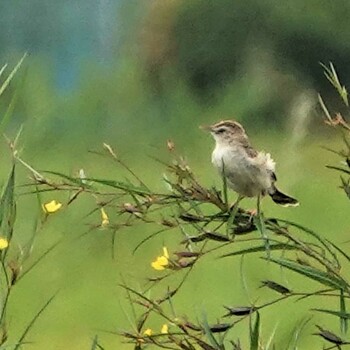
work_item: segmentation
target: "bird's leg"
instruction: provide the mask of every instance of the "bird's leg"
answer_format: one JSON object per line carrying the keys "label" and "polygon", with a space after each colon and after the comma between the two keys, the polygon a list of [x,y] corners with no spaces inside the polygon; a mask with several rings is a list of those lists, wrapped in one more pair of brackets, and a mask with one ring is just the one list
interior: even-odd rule
{"label": "bird's leg", "polygon": [[253,217],[258,216],[260,216],[261,213],[260,208],[261,200],[261,196],[260,193],[257,197],[257,208],[255,209],[251,209],[246,211],[250,214],[249,221],[252,221]]}
{"label": "bird's leg", "polygon": [[247,210],[247,212],[250,216],[249,217],[249,222],[252,222],[252,220],[256,215],[257,217],[258,213],[257,209],[249,209],[251,210]]}

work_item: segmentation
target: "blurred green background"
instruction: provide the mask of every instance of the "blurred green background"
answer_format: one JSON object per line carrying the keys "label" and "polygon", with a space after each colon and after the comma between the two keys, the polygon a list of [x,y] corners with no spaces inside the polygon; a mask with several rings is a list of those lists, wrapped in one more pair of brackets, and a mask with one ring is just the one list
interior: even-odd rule
{"label": "blurred green background", "polygon": [[[341,142],[330,128],[325,127],[317,103],[318,91],[337,110],[341,109],[338,98],[323,75],[319,62],[333,62],[344,84],[350,87],[350,22],[350,3],[346,0],[321,1],[229,0],[206,1],[154,0],[101,0],[53,1],[34,0],[18,2],[3,1],[0,7],[0,66],[6,63],[13,67],[26,50],[29,56],[6,92],[0,97],[0,115],[4,114],[13,95],[17,93],[14,113],[5,133],[11,138],[23,124],[21,140],[22,157],[37,170],[54,170],[74,175],[82,167],[89,176],[114,179],[122,177],[119,169],[87,151],[100,149],[103,142],[113,145],[120,156],[149,184],[156,188],[165,189],[161,179],[164,168],[150,157],[167,158],[166,139],[173,140],[178,151],[185,156],[203,184],[220,186],[220,180],[209,162],[213,141],[197,126],[234,117],[244,124],[255,147],[270,151],[276,161],[280,187],[300,200],[301,206],[295,209],[278,208],[268,198],[263,203],[266,214],[295,220],[338,242],[347,241],[349,221],[344,212],[348,202],[339,185],[338,175],[325,168],[325,164],[337,164],[339,158],[321,147],[341,148]],[[149,264],[160,252],[163,244],[175,251],[177,240],[169,233],[152,241],[135,255],[130,254],[136,244],[155,229],[151,227],[136,226],[118,232],[115,250],[116,259],[111,259],[111,237],[107,231],[94,230],[79,238],[90,229],[87,224],[100,222],[99,215],[84,217],[97,204],[87,196],[49,219],[38,239],[38,253],[60,238],[64,242],[19,284],[11,299],[10,318],[10,340],[14,341],[33,315],[54,291],[60,289],[57,298],[41,317],[28,337],[35,349],[88,349],[96,333],[106,349],[128,349],[113,332],[130,328],[125,312],[130,313],[124,294],[118,286],[122,276],[134,286],[143,286],[147,277],[156,275]],[[213,322],[222,314],[221,305],[226,304],[240,305],[249,302],[240,283],[239,260],[206,261],[196,269],[176,301],[179,315],[190,312],[195,320],[205,309]],[[261,315],[266,338],[278,324],[277,348],[283,345],[283,340],[308,312],[309,302],[304,302],[280,309],[280,305]],[[299,280],[286,280],[286,276],[271,265],[256,269],[261,260],[246,258],[246,276],[253,301],[268,298],[270,294],[258,288],[261,279],[276,279],[297,288]],[[29,195],[20,195],[16,232],[20,241],[31,228],[38,212],[32,209],[36,199]],[[3,182],[10,169],[6,141],[1,142],[2,164],[1,171]],[[305,350],[315,343],[311,325],[302,340]],[[68,196],[48,194],[44,198],[66,201]],[[19,185],[29,181],[24,170],[18,177]],[[247,200],[244,206],[253,207],[255,202]],[[239,337],[246,325],[236,329]],[[327,322],[315,317],[315,322]],[[161,327],[155,320],[154,328]]]}

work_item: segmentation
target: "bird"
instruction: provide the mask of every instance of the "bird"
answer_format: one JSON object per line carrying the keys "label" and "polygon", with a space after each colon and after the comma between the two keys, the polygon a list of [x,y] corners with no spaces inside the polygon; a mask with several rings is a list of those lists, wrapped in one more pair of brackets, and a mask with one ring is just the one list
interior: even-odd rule
{"label": "bird", "polygon": [[258,206],[261,197],[269,195],[275,203],[284,206],[299,206],[299,200],[285,194],[277,189],[276,184],[277,178],[275,172],[275,163],[269,153],[255,150],[251,145],[245,130],[241,124],[233,120],[224,120],[208,126],[200,127],[210,132],[215,141],[215,147],[212,153],[212,163],[222,176],[226,178],[227,186],[239,194],[236,204],[245,197],[258,197]]}

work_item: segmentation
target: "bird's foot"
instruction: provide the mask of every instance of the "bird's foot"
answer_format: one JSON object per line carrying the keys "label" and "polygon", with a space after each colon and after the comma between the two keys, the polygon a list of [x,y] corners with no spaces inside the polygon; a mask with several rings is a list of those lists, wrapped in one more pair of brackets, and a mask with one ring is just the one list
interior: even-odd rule
{"label": "bird's foot", "polygon": [[250,223],[252,221],[254,217],[256,217],[258,213],[257,209],[249,209],[245,211],[247,212],[245,213],[249,214],[249,219]]}

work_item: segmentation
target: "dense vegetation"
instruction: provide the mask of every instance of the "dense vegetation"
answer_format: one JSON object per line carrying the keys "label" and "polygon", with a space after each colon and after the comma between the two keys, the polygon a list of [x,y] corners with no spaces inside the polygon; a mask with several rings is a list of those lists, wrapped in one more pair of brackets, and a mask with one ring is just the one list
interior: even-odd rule
{"label": "dense vegetation", "polygon": [[[29,347],[32,342],[36,348],[143,348],[150,345],[210,349],[258,347],[271,348],[346,347],[348,320],[348,237],[349,157],[347,93],[343,85],[348,86],[348,2],[339,0],[326,3],[322,1],[279,3],[275,1],[185,1],[157,0],[145,2],[119,1],[116,14],[111,3],[82,1],[73,10],[67,0],[44,5],[39,1],[17,3],[7,1],[0,14],[5,30],[0,32],[0,129],[4,136],[1,143],[0,253],[1,257],[0,340],[3,348]],[[273,154],[281,187],[300,199],[301,207],[292,209],[279,208],[267,200],[263,202],[261,215],[251,220],[246,210],[255,206],[255,201],[244,200],[239,211],[232,213],[226,208],[236,197],[230,190],[225,196],[224,186],[210,164],[212,141],[198,129],[199,125],[217,121],[224,118],[236,118],[244,124],[254,145]],[[16,63],[26,50],[28,54],[19,70]],[[329,60],[338,68],[339,80]]]}

